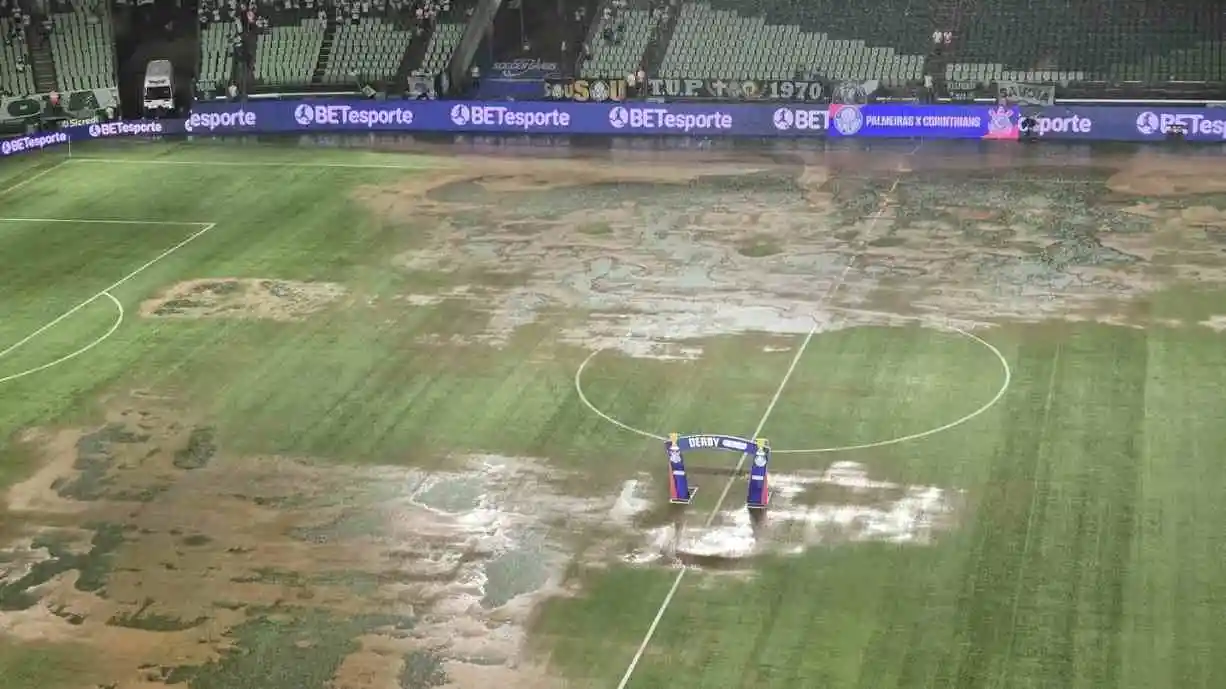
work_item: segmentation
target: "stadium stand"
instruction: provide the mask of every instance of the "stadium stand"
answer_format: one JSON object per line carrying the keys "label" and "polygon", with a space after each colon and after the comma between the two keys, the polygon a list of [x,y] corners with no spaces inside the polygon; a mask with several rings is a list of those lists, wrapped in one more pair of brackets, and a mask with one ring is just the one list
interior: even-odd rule
{"label": "stadium stand", "polygon": [[96,88],[110,88],[116,86],[118,79],[116,69],[114,32],[106,4],[76,0],[72,3],[61,3],[50,16],[54,27],[51,37],[51,48],[59,89],[65,91]]}
{"label": "stadium stand", "polygon": [[975,75],[982,80],[998,79],[1029,81],[1064,82],[1084,79],[1095,80],[1160,82],[1181,81],[1222,81],[1226,76],[1222,37],[1226,31],[1226,15],[1218,3],[1176,3],[1139,0],[1106,0],[1074,5],[1058,4],[1045,9],[998,0],[986,0],[976,5],[960,25],[947,71],[952,68],[958,73]]}
{"label": "stadium stand", "polygon": [[0,47],[0,95],[27,95],[35,92],[35,85],[32,71],[29,67],[26,43],[21,37],[17,23],[14,19],[11,10],[8,6],[0,6],[0,35],[3,39],[3,43]]}
{"label": "stadium stand", "polygon": [[658,22],[658,15],[645,5],[622,3],[617,7],[611,2],[602,9],[589,41],[591,54],[582,67],[582,75],[586,77],[604,77],[628,75],[637,72],[643,65],[643,57]]}
{"label": "stadium stand", "polygon": [[[801,74],[837,80],[878,80],[890,87],[922,81],[926,69],[951,81],[987,83],[997,81],[1068,83],[1090,81],[1139,82],[1226,81],[1226,12],[1213,3],[1172,3],[1149,0],[1098,0],[1074,6],[1052,0],[1020,4],[1004,0],[962,3],[886,0],[865,5],[838,0],[708,0],[681,3],[674,26],[657,32],[658,19],[644,6],[608,0],[591,37],[591,56],[582,67],[583,76],[618,76],[645,66],[655,76],[666,78],[746,78],[791,79]],[[953,41],[942,46],[940,59],[934,60],[933,30],[952,31]]]}
{"label": "stadium stand", "polygon": [[[839,39],[828,34],[806,31],[802,27],[804,5],[800,5],[792,23],[769,23],[766,15],[745,16],[735,11],[716,8],[705,3],[691,3],[683,6],[659,73],[663,78],[745,78],[790,79],[799,71],[819,74],[835,80],[855,80],[878,79],[887,84],[896,84],[923,78],[924,54],[900,54],[891,45],[871,45],[862,39]],[[881,33],[880,42],[885,42],[886,31]],[[838,22],[823,22],[827,26],[834,26]]]}
{"label": "stadium stand", "polygon": [[[1108,80],[1122,82],[1132,81],[1147,82],[1181,81],[1192,82],[1196,81],[1217,82],[1226,81],[1226,41],[1210,41],[1190,42],[1186,46],[1174,49],[1164,54],[1150,56],[1137,61],[1114,64],[1108,69]],[[1217,30],[1220,35],[1226,35],[1226,25]]]}
{"label": "stadium stand", "polygon": [[[235,62],[235,48],[245,35],[254,45],[251,72],[255,87],[271,87],[349,84],[355,81],[394,80],[399,74],[408,74],[410,56],[415,63],[426,51],[425,46],[428,40],[435,65],[445,64],[465,28],[462,18],[455,24],[445,22],[440,14],[451,12],[451,1],[427,0],[407,3],[400,0],[277,0],[276,5],[256,5],[256,28],[247,32],[243,25],[250,23],[234,0],[202,0],[200,7],[200,85],[206,91],[230,81]],[[430,31],[438,20],[439,31]]]}
{"label": "stadium stand", "polygon": [[397,72],[405,52],[409,48],[414,36],[414,30],[399,28],[389,21],[378,17],[364,16],[355,21],[346,22],[337,27],[329,57],[321,79],[326,83],[352,82],[355,75],[381,79],[389,77]]}
{"label": "stadium stand", "polygon": [[237,32],[232,22],[202,24],[200,32],[200,60],[198,74],[198,85],[205,90],[212,90],[227,84],[232,80],[234,43]]}
{"label": "stadium stand", "polygon": [[297,11],[289,10],[274,13],[267,28],[263,29],[258,37],[254,63],[254,75],[258,83],[273,84],[306,84],[312,81],[325,39],[328,18],[315,16],[302,17]]}
{"label": "stadium stand", "polygon": [[438,73],[444,70],[452,54],[460,42],[464,32],[465,24],[463,20],[457,19],[448,21],[440,21],[435,27],[430,37],[427,49],[422,64],[422,71],[432,74]]}

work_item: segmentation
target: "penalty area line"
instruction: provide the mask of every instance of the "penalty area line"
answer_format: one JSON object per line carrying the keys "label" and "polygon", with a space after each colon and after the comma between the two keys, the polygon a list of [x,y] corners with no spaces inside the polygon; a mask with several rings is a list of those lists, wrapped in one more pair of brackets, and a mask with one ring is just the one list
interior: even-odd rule
{"label": "penalty area line", "polygon": [[[692,568],[688,565],[683,565],[676,576],[619,683],[616,689],[625,689],[629,683],[685,576]],[[854,253],[840,274],[834,280],[819,304],[829,302],[843,285],[858,259],[867,248],[870,235],[889,205],[890,198],[902,181],[901,173],[893,182],[883,198],[877,212],[873,215],[860,243],[860,250]],[[760,435],[792,376],[802,356],[820,327],[816,321],[803,340],[768,405],[756,429],[750,438],[754,439]],[[703,523],[703,528],[709,528],[717,517],[749,454],[744,452],[739,459],[734,473],[725,484],[714,507]],[[922,139],[907,156],[913,156],[922,146]]]}
{"label": "penalty area line", "polygon": [[114,299],[110,293],[133,279],[151,267],[216,227],[216,223],[207,223],[202,228],[113,283],[13,344],[0,351],[0,360],[80,311],[97,300],[108,297]]}

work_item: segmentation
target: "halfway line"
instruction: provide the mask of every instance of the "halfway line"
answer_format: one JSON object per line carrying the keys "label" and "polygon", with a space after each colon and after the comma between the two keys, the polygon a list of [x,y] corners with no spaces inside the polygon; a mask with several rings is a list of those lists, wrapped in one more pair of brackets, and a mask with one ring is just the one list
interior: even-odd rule
{"label": "halfway line", "polygon": [[[619,683],[616,689],[625,689],[652,639],[663,617],[690,567],[684,564],[679,571]],[[830,300],[842,286],[868,242],[868,237],[886,209],[890,196],[897,188],[903,178],[899,176],[894,180],[877,212],[872,218],[861,242],[861,251],[853,255],[819,303]],[[762,432],[782,393],[793,374],[801,357],[819,328],[819,324],[815,322],[798,349],[756,429],[750,438],[755,438]],[[749,455],[744,452],[738,461],[736,468],[720,495],[715,506],[704,522],[703,528],[709,528],[717,516]],[[914,155],[922,146],[922,141],[907,156]]]}

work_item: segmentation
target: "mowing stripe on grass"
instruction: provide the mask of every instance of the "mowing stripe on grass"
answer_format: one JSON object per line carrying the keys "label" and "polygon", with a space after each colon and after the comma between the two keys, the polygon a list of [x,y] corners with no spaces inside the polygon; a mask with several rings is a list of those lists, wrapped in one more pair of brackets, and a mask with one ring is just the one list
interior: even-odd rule
{"label": "mowing stripe on grass", "polygon": [[[75,162],[138,165],[158,165],[212,167],[298,168],[315,169],[354,169],[422,171],[437,169],[437,163],[449,159],[438,154],[426,152],[413,152],[406,155],[428,158],[427,162],[420,164],[313,162],[237,161],[188,160],[96,157],[88,156],[72,156],[69,160]],[[1080,180],[1055,179],[1048,177],[1009,177],[1009,183],[1039,182],[1049,185],[1085,186],[1087,182]],[[871,175],[844,174],[840,177],[847,179],[870,179]],[[187,147],[177,150],[191,153]],[[909,156],[914,155],[914,151],[905,155]],[[480,154],[468,154],[478,157]],[[871,220],[871,216],[864,216]]]}
{"label": "mowing stripe on grass", "polygon": [[[690,567],[684,565],[679,571],[616,688],[625,689],[632,677],[671,602]],[[895,178],[876,213],[872,217],[861,241],[859,250],[853,253],[846,266],[833,282],[827,292],[818,303],[829,302],[845,282],[856,261],[868,246],[869,237],[887,207],[889,196],[893,194],[902,180],[900,176]],[[793,375],[798,363],[820,326],[816,321],[801,343],[755,430],[749,437],[756,438],[761,434],[783,391]],[[725,484],[711,512],[704,522],[703,527],[708,529],[714,521],[750,454],[744,453],[740,457],[731,477]],[[921,141],[907,156],[913,155],[923,146]]]}
{"label": "mowing stripe on grass", "polygon": [[[1032,480],[1030,500],[1019,561],[1020,562],[1013,604],[1009,619],[1009,639],[1005,646],[1004,659],[1000,666],[1000,671],[993,686],[1004,686],[1008,679],[1008,673],[1011,668],[1016,645],[1020,608],[1023,597],[1027,571],[1026,567],[1030,558],[1036,535],[1035,518],[1039,510],[1039,500],[1042,493],[1040,482],[1043,474],[1036,471]],[[1057,388],[1057,376],[1060,370],[1061,346],[1057,344],[1051,363],[1051,371],[1040,418],[1041,425],[1037,427],[1045,432],[1050,421]]]}
{"label": "mowing stripe on grass", "polygon": [[167,165],[209,167],[238,167],[299,168],[313,169],[322,168],[349,169],[396,170],[417,171],[434,169],[433,164],[398,165],[394,164],[364,163],[300,162],[242,161],[178,160],[77,157],[72,157],[70,161],[77,162],[115,164],[155,165]]}
{"label": "mowing stripe on grass", "polygon": [[40,171],[3,189],[0,189],[0,196],[6,195],[23,187],[47,175],[56,170],[69,160],[67,157],[58,161],[51,166]]}
{"label": "mowing stripe on grass", "polygon": [[85,354],[112,336],[121,326],[125,317],[125,311],[121,302],[108,292],[103,295],[108,298],[116,309],[116,319],[106,332],[89,343],[68,354],[47,363],[6,376],[0,378],[0,384],[11,382],[48,369]]}
{"label": "mowing stripe on grass", "polygon": [[73,307],[43,326],[39,328],[17,342],[0,351],[0,359],[26,344],[70,317],[97,300],[106,297],[114,298],[109,293],[128,282],[152,266],[209,231],[215,227],[216,223],[209,223],[199,230],[142,265],[104,289]]}
{"label": "mowing stripe on grass", "polygon": [[184,221],[142,220],[116,219],[89,219],[67,218],[34,218],[12,217],[0,217],[0,222],[52,223],[95,224],[149,225],[182,226],[192,226],[201,227],[211,224],[206,222]]}

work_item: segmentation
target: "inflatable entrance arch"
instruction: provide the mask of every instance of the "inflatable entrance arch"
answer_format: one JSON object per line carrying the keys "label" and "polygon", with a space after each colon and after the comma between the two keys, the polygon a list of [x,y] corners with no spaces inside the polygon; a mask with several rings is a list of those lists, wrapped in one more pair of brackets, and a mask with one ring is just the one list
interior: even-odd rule
{"label": "inflatable entrance arch", "polygon": [[690,485],[685,466],[683,452],[690,450],[723,450],[753,457],[749,470],[746,506],[752,509],[765,509],[769,501],[768,470],[770,454],[769,442],[762,438],[754,440],[726,435],[692,435],[682,436],[672,432],[665,444],[669,467],[670,502],[677,504],[689,504],[698,490]]}

